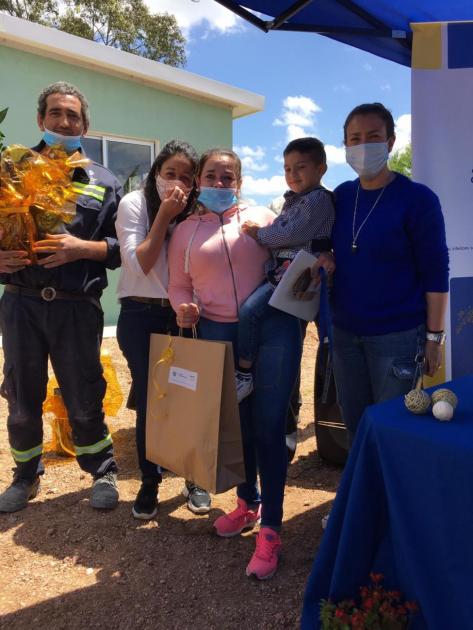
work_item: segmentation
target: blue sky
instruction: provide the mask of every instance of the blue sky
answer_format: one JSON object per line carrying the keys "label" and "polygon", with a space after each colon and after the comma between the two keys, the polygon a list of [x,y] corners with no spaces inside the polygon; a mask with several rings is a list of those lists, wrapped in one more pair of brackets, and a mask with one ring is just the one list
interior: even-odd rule
{"label": "blue sky", "polygon": [[264,112],[234,121],[234,147],[243,159],[244,173],[243,195],[254,203],[263,204],[285,191],[281,157],[283,148],[289,140],[302,135],[316,135],[326,144],[329,167],[323,182],[331,188],[355,175],[344,161],[342,126],[348,111],[361,102],[381,101],[390,109],[397,123],[397,142],[395,148],[402,148],[410,139],[410,69],[315,34],[277,33],[266,34],[238,18],[212,0],[147,0],[151,10],[174,13],[187,38],[187,70],[263,95],[266,99]]}

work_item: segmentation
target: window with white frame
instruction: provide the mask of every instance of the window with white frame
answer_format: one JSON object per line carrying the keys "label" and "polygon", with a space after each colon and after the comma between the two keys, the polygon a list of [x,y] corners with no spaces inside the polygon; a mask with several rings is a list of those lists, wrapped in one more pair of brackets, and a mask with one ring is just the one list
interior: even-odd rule
{"label": "window with white frame", "polygon": [[85,152],[88,157],[110,169],[116,176],[124,187],[125,193],[137,189],[145,178],[154,159],[154,143],[129,139],[104,136],[87,136],[82,139],[82,144]]}

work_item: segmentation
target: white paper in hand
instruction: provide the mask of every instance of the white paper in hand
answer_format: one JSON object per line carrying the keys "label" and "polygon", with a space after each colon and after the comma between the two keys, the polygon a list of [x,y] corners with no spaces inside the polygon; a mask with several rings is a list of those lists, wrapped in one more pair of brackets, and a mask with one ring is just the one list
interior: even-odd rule
{"label": "white paper in hand", "polygon": [[305,269],[312,267],[316,260],[316,257],[302,250],[297,254],[274,291],[269,301],[269,305],[273,307],[307,321],[313,321],[318,313],[320,300],[320,284],[315,288],[313,298],[309,300],[301,300],[296,298],[294,294],[294,284]]}

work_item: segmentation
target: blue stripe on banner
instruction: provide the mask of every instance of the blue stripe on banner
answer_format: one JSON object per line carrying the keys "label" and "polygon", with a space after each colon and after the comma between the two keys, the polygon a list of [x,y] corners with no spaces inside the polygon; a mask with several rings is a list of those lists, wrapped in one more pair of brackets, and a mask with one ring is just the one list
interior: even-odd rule
{"label": "blue stripe on banner", "polygon": [[448,68],[473,68],[473,47],[471,43],[473,40],[473,22],[468,22],[464,23],[448,23]]}

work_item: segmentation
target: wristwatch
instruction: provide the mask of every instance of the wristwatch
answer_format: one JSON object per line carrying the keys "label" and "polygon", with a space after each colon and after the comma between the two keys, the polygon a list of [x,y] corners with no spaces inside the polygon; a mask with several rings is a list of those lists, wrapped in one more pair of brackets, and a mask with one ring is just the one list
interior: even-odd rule
{"label": "wristwatch", "polygon": [[426,336],[426,340],[434,342],[440,345],[443,345],[445,341],[446,335],[444,331],[428,331],[427,329]]}

